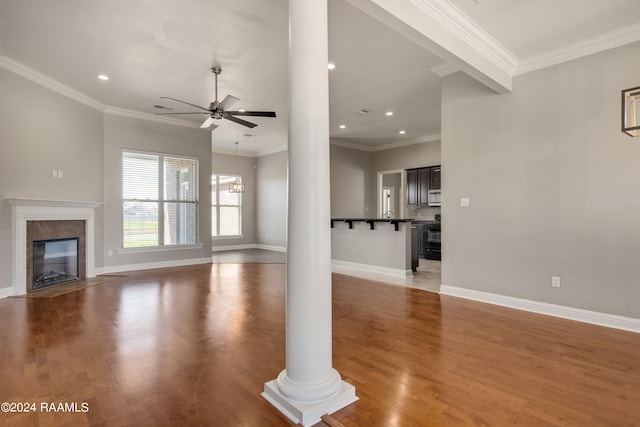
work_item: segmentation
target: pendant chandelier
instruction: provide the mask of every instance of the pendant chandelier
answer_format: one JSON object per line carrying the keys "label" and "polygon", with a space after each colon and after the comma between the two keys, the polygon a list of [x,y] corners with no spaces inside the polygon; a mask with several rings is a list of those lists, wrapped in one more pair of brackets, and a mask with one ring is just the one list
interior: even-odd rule
{"label": "pendant chandelier", "polygon": [[640,136],[640,87],[636,87],[628,89],[622,91],[622,131],[630,136],[635,137]]}
{"label": "pendant chandelier", "polygon": [[[245,185],[241,183],[238,177],[237,176],[235,180],[229,187],[229,193],[244,193],[245,191]],[[238,143],[236,140],[235,145],[236,145],[235,152],[235,168],[237,174],[237,153],[239,141]]]}

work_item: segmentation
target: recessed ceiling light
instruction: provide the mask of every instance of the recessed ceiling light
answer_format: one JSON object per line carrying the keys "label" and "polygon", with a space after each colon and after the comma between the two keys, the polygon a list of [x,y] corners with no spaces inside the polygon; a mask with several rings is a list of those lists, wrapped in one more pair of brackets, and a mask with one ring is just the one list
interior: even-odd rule
{"label": "recessed ceiling light", "polygon": [[97,77],[101,80],[105,81],[109,80],[109,76],[108,76],[105,74],[99,74]]}
{"label": "recessed ceiling light", "polygon": [[243,113],[247,111],[244,109],[239,109],[238,111]]}
{"label": "recessed ceiling light", "polygon": [[345,129],[346,127],[346,125],[342,124],[343,125],[339,125],[340,130],[341,129]]}
{"label": "recessed ceiling light", "polygon": [[392,116],[394,115],[393,111],[388,111],[384,114],[387,116]]}
{"label": "recessed ceiling light", "polygon": [[333,63],[329,63],[328,65],[328,69],[331,70],[332,70],[336,68],[336,65]]}
{"label": "recessed ceiling light", "polygon": [[406,134],[406,131],[404,130],[401,130],[400,129],[399,134],[403,135]]}

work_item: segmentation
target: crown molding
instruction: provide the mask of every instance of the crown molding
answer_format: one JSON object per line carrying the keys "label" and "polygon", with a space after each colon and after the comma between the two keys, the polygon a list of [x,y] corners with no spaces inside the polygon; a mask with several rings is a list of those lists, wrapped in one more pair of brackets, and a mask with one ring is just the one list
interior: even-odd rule
{"label": "crown molding", "polygon": [[447,0],[409,0],[416,6],[465,43],[471,47],[500,69],[512,76],[518,64],[518,59],[481,27],[472,20],[458,8],[453,4]]}
{"label": "crown molding", "polygon": [[[109,106],[98,101],[35,70],[5,55],[0,55],[0,67],[64,96],[104,113],[139,119],[192,128],[199,128],[199,124],[183,120],[157,116],[152,114]],[[214,130],[210,128],[207,130]]]}
{"label": "crown molding", "polygon": [[387,144],[380,146],[375,147],[372,151],[376,152],[385,150],[399,148],[419,144],[433,142],[441,140],[441,134],[433,134],[435,135],[430,135],[412,139],[393,143]]}
{"label": "crown molding", "polygon": [[[196,123],[184,120],[165,117],[160,117],[153,114],[120,108],[111,106],[106,106],[103,113],[142,120],[152,121],[167,124],[181,126],[196,129],[200,129],[200,126]],[[217,125],[213,129],[209,128],[203,130],[213,131]]]}
{"label": "crown molding", "polygon": [[518,66],[514,75],[519,75],[548,67],[582,57],[615,48],[635,42],[640,41],[640,23],[632,25],[606,33],[599,36],[587,39],[523,60]]}
{"label": "crown molding", "polygon": [[60,94],[97,110],[104,112],[106,105],[49,77],[5,55],[0,55],[0,67],[4,68],[12,72]]}
{"label": "crown molding", "polygon": [[368,152],[373,152],[374,150],[372,147],[355,143],[344,141],[340,139],[334,138],[330,138],[330,145],[346,148],[358,150]]}
{"label": "crown molding", "polygon": [[[280,152],[287,151],[289,147],[285,144],[278,146],[255,151],[238,151],[237,155],[243,157],[250,157],[254,158],[261,157]],[[236,154],[235,150],[218,147],[213,147],[212,150],[213,153],[221,154],[232,155],[232,156]]]}
{"label": "crown molding", "polygon": [[459,68],[451,64],[447,63],[444,63],[440,64],[430,68],[430,71],[440,77],[445,77],[454,73],[458,71],[460,71]]}
{"label": "crown molding", "polygon": [[352,149],[368,152],[375,152],[398,148],[419,144],[438,141],[442,140],[440,134],[433,134],[435,135],[430,135],[412,139],[400,141],[373,147],[365,145],[348,142],[338,139],[332,137],[330,140],[331,145]]}
{"label": "crown molding", "polygon": [[[236,156],[236,152],[235,149],[229,149],[218,147],[213,147],[212,149],[212,153],[215,154],[222,154],[232,156]],[[241,157],[245,157],[252,158],[258,157],[256,152],[252,151],[238,151],[237,156]]]}
{"label": "crown molding", "polygon": [[498,93],[506,93],[512,91],[512,78],[518,59],[448,0],[345,0],[354,6],[440,58],[445,62],[452,64]]}
{"label": "crown molding", "polygon": [[256,157],[260,157],[280,152],[287,151],[288,150],[288,146],[287,144],[283,144],[278,146],[261,150],[260,150],[255,153]]}

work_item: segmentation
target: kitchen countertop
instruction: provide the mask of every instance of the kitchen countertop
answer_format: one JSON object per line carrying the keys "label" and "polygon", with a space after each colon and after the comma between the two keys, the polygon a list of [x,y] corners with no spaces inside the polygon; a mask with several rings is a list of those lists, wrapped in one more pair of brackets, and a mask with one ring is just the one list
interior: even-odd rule
{"label": "kitchen countertop", "polygon": [[415,224],[419,224],[417,225],[424,224],[426,225],[436,223],[436,221],[434,220],[415,220],[415,219],[411,221],[413,222],[411,223]]}
{"label": "kitchen countertop", "polygon": [[353,222],[365,222],[369,224],[371,230],[374,230],[374,223],[391,223],[394,227],[397,232],[399,223],[412,223],[414,219],[410,218],[331,218],[331,228],[333,228],[335,222],[344,222],[348,224],[350,230],[353,228]]}

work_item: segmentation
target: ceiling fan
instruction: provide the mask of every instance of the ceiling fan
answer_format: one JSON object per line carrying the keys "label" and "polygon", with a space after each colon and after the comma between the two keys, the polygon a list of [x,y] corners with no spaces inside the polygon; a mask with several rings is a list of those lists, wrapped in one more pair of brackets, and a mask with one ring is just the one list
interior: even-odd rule
{"label": "ceiling fan", "polygon": [[239,118],[234,116],[276,117],[276,113],[269,111],[247,111],[243,110],[233,111],[226,110],[239,101],[235,96],[227,95],[220,103],[218,100],[218,86],[217,82],[218,76],[221,72],[221,67],[216,66],[210,69],[215,76],[215,100],[209,104],[208,108],[203,107],[184,101],[168,97],[160,97],[163,99],[167,99],[189,105],[204,111],[190,112],[162,113],[156,113],[156,115],[198,114],[208,114],[209,116],[202,124],[199,128],[207,128],[211,126],[214,120],[221,119],[226,119],[253,129],[257,124]]}

